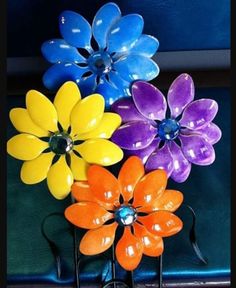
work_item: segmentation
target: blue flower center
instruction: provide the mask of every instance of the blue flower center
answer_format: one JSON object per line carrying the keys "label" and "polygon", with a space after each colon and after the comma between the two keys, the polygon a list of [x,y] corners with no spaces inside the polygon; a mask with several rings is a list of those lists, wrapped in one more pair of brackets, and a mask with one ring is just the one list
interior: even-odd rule
{"label": "blue flower center", "polygon": [[51,150],[52,151],[56,154],[60,154],[59,155],[65,154],[69,152],[73,149],[73,141],[71,137],[67,133],[63,132],[56,132],[50,137],[49,142],[49,146]]}
{"label": "blue flower center", "polygon": [[134,208],[130,205],[121,205],[120,207],[115,210],[114,217],[117,223],[122,226],[128,226],[133,224],[137,219],[137,212],[135,208]]}
{"label": "blue flower center", "polygon": [[159,124],[158,129],[158,134],[161,140],[173,140],[178,136],[180,129],[180,125],[176,120],[172,119],[165,119]]}
{"label": "blue flower center", "polygon": [[109,72],[112,68],[112,59],[110,55],[110,54],[105,51],[97,51],[90,55],[90,56],[88,59],[88,64],[91,70],[96,74],[100,76]]}

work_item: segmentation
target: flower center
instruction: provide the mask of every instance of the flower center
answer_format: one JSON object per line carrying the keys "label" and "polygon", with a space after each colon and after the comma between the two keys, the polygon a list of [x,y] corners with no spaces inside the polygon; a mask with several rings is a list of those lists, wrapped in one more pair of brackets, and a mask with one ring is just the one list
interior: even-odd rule
{"label": "flower center", "polygon": [[162,141],[163,140],[173,140],[178,136],[180,129],[180,125],[176,120],[172,119],[165,119],[159,124],[158,129],[158,134]]}
{"label": "flower center", "polygon": [[67,133],[63,132],[56,132],[50,137],[49,142],[49,146],[52,151],[56,154],[60,154],[61,155],[71,151],[73,148],[73,141],[71,137]]}
{"label": "flower center", "polygon": [[121,205],[120,207],[115,210],[114,217],[117,223],[122,226],[128,226],[133,224],[137,219],[137,212],[135,208],[134,208],[130,205]]}
{"label": "flower center", "polygon": [[112,59],[109,54],[105,51],[97,51],[90,55],[90,56],[88,59],[88,64],[90,68],[92,71],[100,76],[109,72],[112,68]]}

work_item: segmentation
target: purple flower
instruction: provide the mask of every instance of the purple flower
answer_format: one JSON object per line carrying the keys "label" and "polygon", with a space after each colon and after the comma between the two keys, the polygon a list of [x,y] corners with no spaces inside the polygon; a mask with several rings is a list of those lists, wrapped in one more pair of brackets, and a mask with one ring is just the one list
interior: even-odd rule
{"label": "purple flower", "polygon": [[218,111],[218,106],[217,102],[211,99],[202,99],[193,101],[195,92],[193,80],[188,74],[181,74],[174,80],[169,89],[167,97],[167,102],[161,91],[149,83],[142,81],[135,82],[132,86],[132,98],[128,98],[120,99],[112,105],[112,110],[119,114],[122,118],[124,124],[112,135],[112,141],[119,145],[124,151],[127,156],[131,155],[135,155],[140,157],[145,165],[146,172],[156,169],[165,169],[169,176],[177,182],[184,182],[189,176],[191,169],[191,164],[201,165],[203,166],[212,164],[215,159],[215,153],[213,145],[221,139],[221,131],[219,127],[212,122]]}

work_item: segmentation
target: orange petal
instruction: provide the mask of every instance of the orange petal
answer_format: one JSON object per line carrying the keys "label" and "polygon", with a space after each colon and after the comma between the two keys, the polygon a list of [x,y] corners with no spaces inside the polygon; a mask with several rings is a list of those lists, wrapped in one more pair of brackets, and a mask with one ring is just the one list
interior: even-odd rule
{"label": "orange petal", "polygon": [[103,252],[110,248],[114,241],[115,236],[115,232],[118,225],[115,221],[114,223],[107,225],[103,225],[103,226],[96,229],[90,230],[84,235],[80,243],[79,250],[80,248],[81,253],[85,254],[86,255],[95,255]]}
{"label": "orange petal", "polygon": [[101,226],[108,220],[113,218],[113,214],[110,213],[98,204],[93,202],[78,202],[68,207],[65,211],[65,215],[66,219],[76,226],[81,227],[79,228],[92,229],[97,228]]}
{"label": "orange petal", "polygon": [[133,224],[134,230],[134,235],[138,238],[142,240],[143,246],[143,254],[148,255],[146,256],[156,257],[160,256],[163,252],[164,248],[164,244],[162,238],[153,234],[152,234],[142,225],[141,225],[137,222]]}
{"label": "orange petal", "polygon": [[141,159],[136,156],[130,156],[123,165],[119,173],[118,180],[120,184],[121,188],[121,192],[123,196],[124,200],[128,202],[132,197],[133,199],[133,192],[136,185],[141,178],[144,174],[145,173],[143,164],[141,160]]}
{"label": "orange petal", "polygon": [[143,247],[142,241],[138,238],[132,234],[129,227],[125,227],[123,235],[116,245],[116,251],[115,249],[116,257],[118,262],[124,269],[129,271],[133,270],[138,266],[140,262],[142,257]]}
{"label": "orange petal", "polygon": [[172,236],[173,235],[177,233],[182,229],[183,225],[182,221],[175,215],[172,213],[168,211],[158,211],[153,213],[146,216],[140,217],[138,219],[147,229],[147,230],[155,235],[162,237]]}
{"label": "orange petal", "polygon": [[140,181],[136,186],[134,192],[134,201],[132,205],[135,207],[142,206],[152,205],[153,201],[157,199],[156,198],[161,196],[165,189],[167,184],[167,173],[163,170],[154,170],[143,177]]}

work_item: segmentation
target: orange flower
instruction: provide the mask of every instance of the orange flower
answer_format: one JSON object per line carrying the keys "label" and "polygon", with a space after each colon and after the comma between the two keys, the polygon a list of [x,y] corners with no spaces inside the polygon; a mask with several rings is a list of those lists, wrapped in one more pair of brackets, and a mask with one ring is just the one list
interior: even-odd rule
{"label": "orange flower", "polygon": [[141,260],[142,254],[155,257],[160,256],[163,252],[163,242],[162,237],[172,236],[181,230],[183,225],[182,221],[173,213],[181,204],[183,200],[183,196],[181,192],[173,190],[165,190],[167,183],[167,173],[163,170],[155,170],[145,175],[144,167],[141,160],[135,156],[131,156],[123,165],[120,171],[117,179],[107,170],[97,165],[92,165],[88,170],[88,182],[75,182],[72,186],[72,193],[74,197],[78,202],[68,207],[65,211],[65,217],[74,225],[81,228],[90,229],[83,237],[80,243],[80,252],[86,255],[93,255],[101,253],[110,248],[114,241],[116,231],[119,226],[124,228],[123,235],[116,245],[116,257],[119,264],[126,270],[133,270],[137,267]]}

